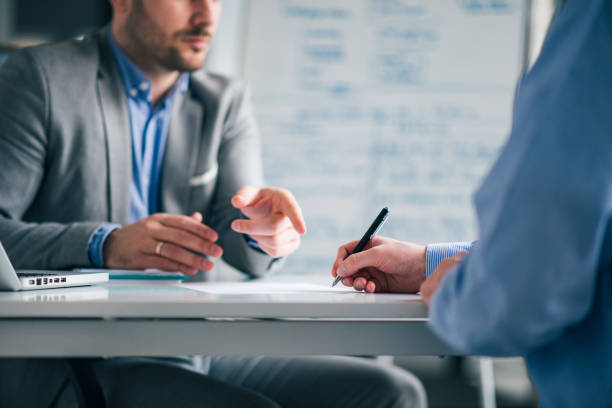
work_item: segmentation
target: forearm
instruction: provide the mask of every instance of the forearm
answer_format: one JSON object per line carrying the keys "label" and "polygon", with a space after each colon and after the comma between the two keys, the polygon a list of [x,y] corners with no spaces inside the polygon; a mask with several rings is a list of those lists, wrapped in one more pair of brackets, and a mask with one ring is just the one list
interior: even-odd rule
{"label": "forearm", "polygon": [[104,224],[97,222],[80,222],[67,224],[51,223],[30,223],[2,218],[0,222],[0,236],[11,261],[16,269],[70,269],[74,267],[93,267],[88,251],[88,245],[92,235]]}

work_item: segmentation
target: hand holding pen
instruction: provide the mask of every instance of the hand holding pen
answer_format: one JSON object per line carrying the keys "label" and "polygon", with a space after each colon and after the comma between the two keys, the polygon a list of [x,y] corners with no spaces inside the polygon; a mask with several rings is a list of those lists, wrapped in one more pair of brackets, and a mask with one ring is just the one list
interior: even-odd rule
{"label": "hand holding pen", "polygon": [[[352,249],[351,255],[362,251],[365,246],[380,229],[386,220],[389,213],[388,207],[384,207],[367,230],[361,239],[356,246]],[[339,274],[332,284],[333,288],[342,278]]]}
{"label": "hand holding pen", "polygon": [[[332,276],[347,286],[351,286],[358,291],[377,292],[417,293],[420,286],[425,279],[425,246],[374,235],[377,228],[382,224],[382,220],[376,225],[380,215],[375,221],[360,241],[353,241],[345,244],[340,247],[335,261],[332,268]],[[361,251],[356,251],[361,246]]]}

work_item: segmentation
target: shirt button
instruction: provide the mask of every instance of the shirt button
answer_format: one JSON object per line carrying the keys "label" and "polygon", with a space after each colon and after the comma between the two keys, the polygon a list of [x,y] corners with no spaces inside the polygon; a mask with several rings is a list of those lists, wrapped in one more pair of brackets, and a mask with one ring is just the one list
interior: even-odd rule
{"label": "shirt button", "polygon": [[130,91],[129,92],[132,97],[133,97],[137,96],[138,92],[136,89],[130,89]]}
{"label": "shirt button", "polygon": [[139,86],[140,90],[144,91],[148,90],[149,86],[150,85],[146,82],[141,82]]}

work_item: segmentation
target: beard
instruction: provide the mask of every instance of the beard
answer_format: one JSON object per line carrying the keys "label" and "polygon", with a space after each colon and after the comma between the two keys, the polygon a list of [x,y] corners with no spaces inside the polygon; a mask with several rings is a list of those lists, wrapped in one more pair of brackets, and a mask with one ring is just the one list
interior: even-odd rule
{"label": "beard", "polygon": [[189,52],[193,55],[186,55],[177,47],[167,47],[157,59],[158,64],[169,71],[194,71],[202,68],[204,63],[207,50],[203,50],[198,52]]}
{"label": "beard", "polygon": [[137,54],[140,59],[151,61],[169,71],[194,71],[202,68],[207,53],[208,47],[199,50],[191,47],[181,41],[184,36],[201,37],[211,38],[213,33],[208,27],[195,27],[179,31],[169,36],[163,30],[147,13],[143,5],[143,0],[134,0],[132,12],[127,16],[127,30],[133,46],[133,52]]}

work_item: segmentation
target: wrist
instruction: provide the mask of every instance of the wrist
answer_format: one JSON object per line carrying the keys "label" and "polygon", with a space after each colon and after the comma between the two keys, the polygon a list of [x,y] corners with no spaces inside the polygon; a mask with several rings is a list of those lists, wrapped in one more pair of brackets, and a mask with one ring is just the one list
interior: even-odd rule
{"label": "wrist", "polygon": [[110,232],[106,237],[103,243],[102,248],[102,252],[103,266],[107,268],[111,268],[113,263],[111,258],[112,250],[113,245],[116,238],[116,234],[119,228],[117,228]]}
{"label": "wrist", "polygon": [[427,245],[419,245],[416,269],[417,275],[422,282],[426,281],[427,275]]}
{"label": "wrist", "polygon": [[121,226],[117,224],[105,224],[100,227],[91,237],[89,241],[88,248],[88,253],[91,263],[96,267],[100,268],[104,267],[103,247],[108,235]]}

